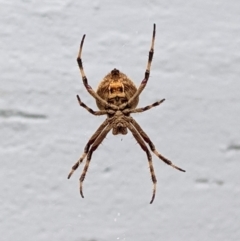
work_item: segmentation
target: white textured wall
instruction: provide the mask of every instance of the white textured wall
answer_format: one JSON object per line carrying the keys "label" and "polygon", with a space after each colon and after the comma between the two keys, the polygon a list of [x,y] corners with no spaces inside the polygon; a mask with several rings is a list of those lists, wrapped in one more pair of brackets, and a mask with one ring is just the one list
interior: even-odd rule
{"label": "white textured wall", "polygon": [[[178,240],[231,241],[240,240],[240,123],[240,2],[236,0],[193,0],[151,1],[103,0],[23,1],[0,0],[0,158],[1,162],[0,177],[0,240],[6,241],[19,240],[54,240],[97,241],[127,240],[134,241]],[[96,110],[95,102],[83,87],[76,61],[79,44],[83,34],[87,33],[83,53],[84,67],[90,83],[95,88],[103,77],[114,67],[118,68],[139,84],[143,78],[151,39],[153,22],[157,25],[156,43],[150,81],[141,96],[140,106],[144,106],[162,98],[167,98],[164,104],[147,112],[134,116],[151,138],[159,151],[188,172],[181,173],[166,165],[154,155],[153,160],[158,182],[156,200],[150,205],[152,186],[146,156],[131,135],[114,137],[111,133],[94,154],[84,184],[85,200],[79,196],[78,181],[83,166],[76,171],[71,179],[67,181],[67,175],[75,161],[79,158],[88,139],[105,118],[95,117],[79,107],[75,95],[79,94],[84,102]]]}

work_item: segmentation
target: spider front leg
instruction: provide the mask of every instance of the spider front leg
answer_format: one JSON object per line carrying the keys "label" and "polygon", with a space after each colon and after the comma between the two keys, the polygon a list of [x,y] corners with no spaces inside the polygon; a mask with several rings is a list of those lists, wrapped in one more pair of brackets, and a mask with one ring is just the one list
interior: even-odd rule
{"label": "spider front leg", "polygon": [[80,193],[82,197],[83,199],[84,197],[82,188],[83,182],[84,181],[89,165],[91,160],[92,154],[98,147],[104,139],[108,133],[112,128],[111,124],[109,124],[95,140],[90,149],[87,155],[87,160],[85,165],[81,176],[79,180],[80,182]]}
{"label": "spider front leg", "polygon": [[84,149],[84,152],[78,161],[72,166],[72,170],[70,172],[68,176],[68,179],[70,179],[70,178],[73,173],[78,167],[82,162],[88,153],[90,147],[95,141],[101,133],[105,128],[107,125],[109,121],[108,120],[110,119],[106,119],[100,126],[92,136],[88,142],[87,143]]}
{"label": "spider front leg", "polygon": [[142,138],[143,138],[145,142],[147,142],[150,148],[155,155],[159,157],[162,161],[176,169],[183,172],[187,172],[186,171],[180,168],[175,165],[169,160],[158,152],[155,147],[154,145],[148,136],[142,129],[138,123],[131,117],[127,117],[131,120],[130,121],[136,129],[140,134]]}
{"label": "spider front leg", "polygon": [[153,191],[152,198],[150,202],[150,204],[152,204],[155,198],[156,190],[156,186],[157,180],[155,175],[154,168],[152,162],[152,157],[150,152],[146,145],[142,139],[142,138],[134,127],[130,124],[129,125],[126,121],[128,129],[131,131],[135,139],[136,139],[138,143],[141,147],[146,153],[148,160],[150,171],[152,179],[153,185]]}
{"label": "spider front leg", "polygon": [[120,106],[120,109],[124,109],[127,105],[130,106],[131,106],[131,104],[141,93],[145,87],[148,81],[150,74],[151,65],[153,57],[154,51],[154,47],[156,31],[156,24],[154,24],[153,27],[153,32],[151,45],[149,53],[148,61],[147,66],[145,73],[145,76],[136,92],[135,93],[128,101]]}

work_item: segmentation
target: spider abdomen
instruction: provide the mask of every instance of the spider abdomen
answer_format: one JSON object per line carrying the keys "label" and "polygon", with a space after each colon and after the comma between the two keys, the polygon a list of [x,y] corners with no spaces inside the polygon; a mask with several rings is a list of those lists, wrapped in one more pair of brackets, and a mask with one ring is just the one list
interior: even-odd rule
{"label": "spider abdomen", "polygon": [[[137,89],[134,83],[124,74],[118,70],[117,69],[113,69],[108,75],[106,75],[99,85],[96,92],[100,97],[110,103],[118,106],[126,102],[134,95],[137,90]],[[128,107],[130,108],[136,108],[136,107],[138,103],[139,99],[138,97],[130,104],[132,105]],[[95,100],[97,105],[100,110],[104,110],[105,108],[99,100]]]}

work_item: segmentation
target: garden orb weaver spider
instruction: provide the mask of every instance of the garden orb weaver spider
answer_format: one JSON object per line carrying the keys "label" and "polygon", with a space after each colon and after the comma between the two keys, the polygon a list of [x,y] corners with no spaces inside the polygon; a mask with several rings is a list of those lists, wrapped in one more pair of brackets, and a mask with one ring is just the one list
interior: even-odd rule
{"label": "garden orb weaver spider", "polygon": [[180,171],[184,172],[186,171],[176,166],[169,160],[159,153],[150,139],[140,126],[130,115],[132,113],[138,113],[146,111],[161,104],[165,99],[156,102],[151,105],[141,108],[136,108],[139,100],[139,96],[145,87],[149,79],[151,63],[153,58],[156,28],[155,23],[153,26],[153,33],[150,51],[149,54],[147,66],[144,78],[137,89],[134,84],[127,76],[115,68],[107,75],[104,78],[100,83],[96,92],[92,88],[89,84],[83,68],[82,60],[81,56],[85,35],[83,35],[80,46],[79,53],[77,59],[78,64],[81,74],[84,86],[89,93],[91,95],[95,98],[99,111],[94,111],[82,102],[79,96],[77,94],[78,104],[94,115],[107,115],[106,119],[100,126],[88,141],[84,149],[84,152],[78,161],[73,166],[68,176],[68,180],[73,173],[87,156],[87,159],[82,174],[79,179],[80,183],[80,193],[83,199],[84,198],[83,191],[83,182],[85,178],[91,159],[93,153],[111,130],[113,135],[121,134],[125,135],[129,130],[143,150],[146,152],[153,184],[153,192],[150,204],[154,201],[156,190],[156,186],[157,180],[154,171],[151,154],[146,144],[147,143],[154,154],[159,157],[162,161]]}

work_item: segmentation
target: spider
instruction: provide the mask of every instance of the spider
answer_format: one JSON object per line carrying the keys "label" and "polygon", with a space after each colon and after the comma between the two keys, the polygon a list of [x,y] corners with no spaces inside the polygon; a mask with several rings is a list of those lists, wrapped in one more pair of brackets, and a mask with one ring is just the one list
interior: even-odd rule
{"label": "spider", "polygon": [[80,106],[84,108],[92,114],[97,116],[102,115],[107,115],[106,120],[102,123],[89,140],[84,148],[84,152],[78,161],[73,166],[68,176],[68,180],[73,173],[87,156],[87,159],[82,174],[79,179],[80,183],[80,193],[83,199],[84,198],[83,191],[83,182],[89,167],[93,152],[97,149],[111,129],[114,136],[119,134],[126,135],[129,130],[145,153],[146,153],[150,170],[153,186],[153,192],[150,204],[152,204],[155,198],[157,180],[154,171],[151,154],[146,144],[147,143],[154,154],[167,164],[180,171],[184,172],[186,171],[176,166],[169,160],[157,151],[154,145],[148,136],[141,127],[130,115],[132,113],[140,113],[148,110],[161,104],[166,99],[163,99],[145,107],[141,108],[136,108],[139,100],[139,96],[147,84],[149,78],[151,63],[153,58],[156,27],[155,23],[153,26],[153,32],[151,46],[144,78],[137,89],[134,84],[127,76],[115,68],[108,74],[104,78],[99,84],[96,93],[89,84],[83,68],[82,59],[82,51],[85,35],[83,35],[80,45],[77,61],[85,88],[88,92],[96,101],[99,111],[94,111],[81,101],[80,97],[77,94],[77,99]]}

